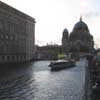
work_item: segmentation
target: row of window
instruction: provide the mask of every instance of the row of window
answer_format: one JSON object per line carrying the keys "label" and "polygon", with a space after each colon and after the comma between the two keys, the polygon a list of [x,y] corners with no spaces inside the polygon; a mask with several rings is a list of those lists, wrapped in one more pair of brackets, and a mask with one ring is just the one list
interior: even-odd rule
{"label": "row of window", "polygon": [[[22,42],[25,43],[26,41],[25,37],[18,37],[13,35],[8,35],[8,34],[0,34],[0,39],[6,39],[6,40],[15,40],[15,41],[19,41],[21,44]],[[30,40],[30,41],[29,40],[27,41],[30,44],[32,43],[32,40]],[[28,41],[29,41],[29,42]]]}
{"label": "row of window", "polygon": [[0,56],[0,59],[3,61],[25,61],[26,60],[26,56],[25,55],[23,56],[9,55],[6,56],[2,55],[4,56]]}
{"label": "row of window", "polygon": [[27,31],[27,33],[30,32],[34,32],[34,24],[26,23],[22,24],[24,23],[20,24],[17,24],[7,20],[4,20],[0,19],[0,28],[1,30],[5,30],[9,32],[13,32],[11,33],[15,32],[13,33],[25,34]]}
{"label": "row of window", "polygon": [[17,37],[11,35],[5,34],[0,34],[0,38],[3,39],[16,40],[17,40]]}
{"label": "row of window", "polygon": [[74,30],[77,32],[89,32],[87,30],[77,29],[79,30]]}
{"label": "row of window", "polygon": [[[0,34],[0,38],[1,42],[0,40],[1,44],[7,44],[8,46],[13,45],[13,44],[18,46],[25,47],[26,43],[26,40],[24,39],[18,39],[17,37],[9,35],[5,34],[7,35],[3,34]],[[3,40],[4,40],[4,41],[3,42]],[[5,40],[6,40],[6,41],[5,42]],[[12,43],[12,41],[13,41],[13,42]]]}

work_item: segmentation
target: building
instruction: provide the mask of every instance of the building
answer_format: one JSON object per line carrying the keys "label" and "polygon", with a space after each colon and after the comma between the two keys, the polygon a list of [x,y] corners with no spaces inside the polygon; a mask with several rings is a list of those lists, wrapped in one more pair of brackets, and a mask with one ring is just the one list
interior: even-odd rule
{"label": "building", "polygon": [[[72,31],[68,37],[67,32],[66,30],[66,35],[64,35],[65,31],[63,32],[62,43],[63,48],[65,46],[66,47],[66,51],[73,52],[86,52],[87,53],[92,52],[93,48],[94,50],[94,45],[93,36],[90,34],[87,24],[82,21],[82,18],[80,18],[80,21],[76,23]],[[67,39],[64,39],[65,38]]]}
{"label": "building", "polygon": [[63,52],[67,53],[69,49],[68,46],[69,48],[69,34],[67,29],[65,28],[63,32],[62,40],[62,44]]}
{"label": "building", "polygon": [[29,61],[33,58],[34,51],[35,45],[34,47],[35,43],[34,44],[35,40],[35,19],[15,9],[0,1],[0,63],[21,63]]}
{"label": "building", "polygon": [[41,46],[36,46],[36,51],[34,57],[35,55],[34,60],[57,60],[58,59],[58,55],[62,53],[62,46],[60,45],[55,45],[57,44],[53,45],[49,45],[43,46],[39,47]]}

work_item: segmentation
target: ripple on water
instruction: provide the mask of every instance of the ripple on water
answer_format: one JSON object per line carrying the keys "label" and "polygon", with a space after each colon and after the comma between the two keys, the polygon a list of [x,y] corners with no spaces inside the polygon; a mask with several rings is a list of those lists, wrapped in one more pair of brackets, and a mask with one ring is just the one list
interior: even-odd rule
{"label": "ripple on water", "polygon": [[[16,75],[13,71],[13,74],[10,76],[14,75],[14,77],[13,78],[9,76],[9,79],[8,77],[0,80],[0,100],[82,100],[83,93],[84,89],[83,90],[84,85],[84,81],[85,73],[84,75],[85,68],[80,66],[68,70],[64,70],[57,72],[51,72],[49,68],[47,67],[50,62],[50,61],[39,61],[35,63],[33,63],[33,65],[31,67],[27,68],[27,70],[23,68],[19,69],[20,68],[15,69],[16,71]],[[28,71],[27,73],[25,72]],[[17,74],[18,71],[18,76]],[[79,70],[80,69],[82,70]]]}

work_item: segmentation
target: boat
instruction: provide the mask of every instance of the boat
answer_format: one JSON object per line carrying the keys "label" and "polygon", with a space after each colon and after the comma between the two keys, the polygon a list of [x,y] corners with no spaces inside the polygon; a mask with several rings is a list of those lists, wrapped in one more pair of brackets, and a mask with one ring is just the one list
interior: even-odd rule
{"label": "boat", "polygon": [[51,69],[53,71],[59,70],[67,68],[74,67],[75,65],[75,61],[73,60],[57,60],[59,61],[54,61],[52,62],[48,65]]}

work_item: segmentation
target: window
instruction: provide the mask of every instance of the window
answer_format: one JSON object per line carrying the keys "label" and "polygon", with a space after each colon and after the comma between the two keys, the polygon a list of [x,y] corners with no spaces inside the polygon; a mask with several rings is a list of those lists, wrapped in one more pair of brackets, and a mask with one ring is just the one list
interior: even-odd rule
{"label": "window", "polygon": [[1,19],[0,22],[0,29],[3,29],[3,23]]}
{"label": "window", "polygon": [[7,60],[11,59],[10,58],[10,56],[7,56]]}
{"label": "window", "polygon": [[10,40],[13,40],[13,36],[10,36]]}
{"label": "window", "polygon": [[3,40],[4,36],[1,34],[2,35],[0,35]]}
{"label": "window", "polygon": [[6,35],[5,38],[8,39],[8,35]]}
{"label": "window", "polygon": [[5,56],[2,56],[2,60],[5,60]]}

